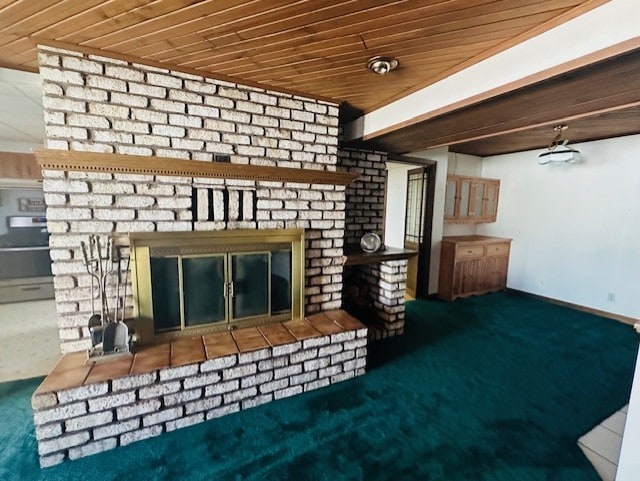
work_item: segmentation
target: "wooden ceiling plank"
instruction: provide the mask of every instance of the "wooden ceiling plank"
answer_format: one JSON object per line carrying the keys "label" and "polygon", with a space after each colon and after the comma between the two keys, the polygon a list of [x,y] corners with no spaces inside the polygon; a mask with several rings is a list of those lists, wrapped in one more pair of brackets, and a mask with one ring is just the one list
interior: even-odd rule
{"label": "wooden ceiling plank", "polygon": [[414,33],[421,37],[428,37],[435,34],[463,30],[472,27],[481,28],[492,27],[497,23],[502,21],[528,17],[549,12],[557,12],[566,10],[575,4],[577,0],[560,0],[552,2],[541,0],[533,0],[521,1],[522,5],[511,2],[506,3],[501,0],[488,3],[481,3],[477,5],[465,4],[465,8],[453,11],[446,11],[425,19],[415,17],[404,23],[393,28],[388,26],[368,31],[363,34],[364,41],[369,44],[375,39],[388,36],[390,34],[397,34],[398,30]]}
{"label": "wooden ceiling plank", "polygon": [[[200,54],[202,58],[206,58],[224,49],[225,52],[236,52],[235,53],[255,50],[255,48],[244,49],[240,47],[234,48],[229,48],[229,45],[241,45],[246,41],[241,38],[239,33],[234,32],[222,34],[216,36],[204,35],[201,31],[196,34],[190,34],[188,38],[184,39],[185,44],[177,49],[173,48],[174,43],[173,39],[171,40],[162,39],[157,43],[145,46],[138,49],[134,49],[134,53],[138,55],[150,55],[154,57],[161,58],[165,61],[172,62],[183,58],[187,56],[191,57]],[[291,29],[291,34],[286,36],[283,41],[291,41],[295,38],[298,38],[301,45],[305,43],[304,38],[308,33],[303,25],[301,28]],[[264,49],[274,43],[263,37],[263,41],[259,48]],[[362,44],[358,37],[360,47]],[[275,48],[276,50],[282,46]]]}
{"label": "wooden ceiling plank", "polygon": [[[117,29],[124,29],[154,16],[169,13],[180,9],[194,2],[187,0],[138,0],[134,3],[126,4],[119,0],[111,0],[106,2],[102,2],[94,8],[84,9],[66,21],[58,25],[54,25],[36,32],[34,34],[62,41],[66,41],[73,37],[73,43],[81,44],[83,41],[103,35]],[[77,27],[82,24],[82,28]]]}
{"label": "wooden ceiling plank", "polygon": [[[454,22],[450,25],[439,27],[434,27],[427,36],[424,35],[425,31],[421,29],[415,31],[399,32],[391,32],[387,35],[373,38],[367,38],[366,41],[370,48],[375,48],[379,45],[385,43],[414,39],[424,39],[425,41],[447,35],[470,35],[481,34],[489,30],[493,32],[498,32],[515,28],[521,28],[523,32],[530,28],[537,22],[544,22],[553,17],[558,13],[564,12],[564,9],[559,11],[549,11],[536,14],[496,21],[487,25],[473,25],[473,18],[465,21]],[[454,23],[456,28],[450,28]]]}
{"label": "wooden ceiling plank", "polygon": [[[303,81],[312,76],[313,79],[318,80],[317,70],[306,72],[297,68],[301,65],[305,66],[312,65],[314,61],[319,67],[330,61],[331,71],[323,73],[322,78],[325,79],[333,75],[340,75],[347,72],[372,74],[366,69],[366,65],[361,56],[350,53],[342,53],[334,55],[329,54],[321,58],[313,57],[305,58],[298,61],[294,58],[290,59],[286,66],[282,66],[281,62],[259,62],[255,59],[246,60],[235,68],[227,66],[225,70],[231,75],[241,77],[249,76],[256,78],[273,74],[281,78],[291,67],[295,66],[298,73],[297,80]],[[399,72],[411,71],[426,65],[435,65],[445,62],[455,61],[456,64],[466,59],[471,54],[479,53],[485,48],[494,45],[499,40],[488,40],[478,44],[450,47],[446,49],[439,49],[429,56],[425,56],[423,51],[416,49],[403,49],[404,53],[401,58],[401,67],[391,76],[389,81],[397,76]]]}
{"label": "wooden ceiling plank", "polygon": [[[210,40],[217,46],[212,50],[207,43],[200,43],[186,49],[182,49],[179,55],[173,54],[163,56],[163,60],[171,62],[179,58],[184,58],[184,54],[195,54],[199,47],[201,53],[212,60],[218,55],[226,51],[251,50],[256,49],[261,52],[276,51],[280,50],[282,41],[293,45],[292,38],[300,39],[295,45],[306,45],[310,43],[305,39],[309,34],[313,35],[314,42],[339,38],[343,35],[358,33],[368,48],[372,47],[370,39],[395,34],[399,31],[406,31],[412,24],[415,31],[431,33],[435,28],[442,29],[444,24],[460,22],[462,18],[468,18],[493,11],[494,15],[506,16],[510,10],[505,12],[503,1],[489,0],[474,0],[463,3],[465,8],[451,12],[450,2],[429,6],[430,14],[416,21],[417,12],[412,9],[410,16],[406,13],[394,15],[390,13],[376,18],[357,23],[355,18],[344,16],[301,26],[302,33],[298,34],[295,26],[284,31],[253,39],[233,43],[234,36],[230,44],[220,37]],[[536,0],[520,0],[530,4],[527,11],[543,5],[543,10],[555,2]],[[577,0],[559,0],[562,5],[573,4]],[[373,32],[378,32],[375,37]]]}
{"label": "wooden ceiling plank", "polygon": [[[253,55],[250,59],[241,57],[215,62],[218,68],[227,71],[249,65],[259,65],[266,67],[277,65],[294,60],[301,56],[310,57],[324,51],[325,56],[332,58],[342,58],[348,55],[354,56],[352,48],[337,41],[331,45],[327,44],[319,53],[313,46],[298,52],[289,50],[278,55]],[[455,54],[468,57],[469,47],[465,39],[459,44],[441,48],[425,47],[421,45],[404,46],[400,58],[403,67],[407,56],[429,58],[438,58]],[[506,37],[501,37],[501,39],[484,41],[473,45],[480,50],[488,48]],[[380,55],[392,55],[397,53],[389,48],[380,50]]]}
{"label": "wooden ceiling plank", "polygon": [[[75,43],[87,47],[99,47],[101,54],[152,63],[160,61],[170,68],[234,76],[234,80],[247,83],[260,82],[261,86],[306,92],[312,96],[323,96],[330,92],[358,108],[367,110],[416,90],[517,43],[602,3],[607,0],[393,0],[340,0],[331,2],[327,0],[114,0],[69,0],[13,1],[0,0],[0,22],[5,21],[7,11],[12,24],[0,31],[0,64],[34,69],[37,64],[33,38],[58,45]],[[391,82],[374,80],[362,65],[374,54],[400,55],[401,66]]]}
{"label": "wooden ceiling plank", "polygon": [[[366,17],[359,21],[357,17],[361,12],[351,15],[347,15],[311,23],[298,27],[293,27],[286,30],[258,38],[245,40],[240,42],[224,44],[221,38],[215,38],[216,48],[212,51],[205,47],[199,52],[191,52],[190,58],[196,60],[211,58],[217,55],[239,51],[237,50],[267,52],[272,51],[276,52],[282,48],[283,44],[292,47],[298,47],[327,40],[356,35],[365,51],[370,46],[362,44],[362,35],[367,29],[384,26],[391,30],[397,30],[396,24],[401,22],[391,16],[375,11],[381,14],[372,18]],[[428,7],[435,12],[444,11],[455,0],[448,0]],[[488,3],[496,0],[468,0],[475,2]],[[369,9],[364,13],[370,13]],[[433,10],[437,8],[441,10]]]}
{"label": "wooden ceiling plank", "polygon": [[[402,47],[405,42],[414,41],[418,43],[428,44],[430,42],[436,42],[440,40],[447,39],[454,43],[459,40],[461,35],[467,36],[482,35],[500,35],[500,31],[509,31],[513,32],[515,28],[519,28],[518,33],[525,31],[530,25],[526,19],[515,19],[510,21],[500,22],[500,25],[495,25],[491,30],[483,27],[474,27],[468,31],[450,32],[446,32],[430,35],[426,38],[408,34],[393,34],[367,42],[368,52],[375,52],[380,48],[386,47],[391,45],[396,47],[398,52],[401,52]],[[180,64],[194,68],[198,68],[213,64],[216,60],[215,56],[210,52],[204,52],[201,54],[187,56]],[[258,49],[259,53],[267,52],[272,49],[276,49],[277,46],[272,45],[268,46],[264,46]],[[301,46],[309,43],[296,40],[288,43],[288,45]],[[540,14],[535,18],[541,21],[548,18],[553,14]],[[214,50],[218,55],[228,50],[223,48]],[[316,38],[314,37],[314,42],[323,40],[323,35]],[[372,53],[367,53],[363,51],[363,57],[367,58]]]}
{"label": "wooden ceiling plank", "polygon": [[198,3],[184,8],[170,14],[161,15],[121,30],[114,30],[97,38],[82,43],[88,46],[129,52],[133,55],[137,55],[134,49],[138,46],[143,45],[147,38],[164,39],[190,32],[196,32],[214,23],[222,23],[252,15],[265,9],[278,9],[292,2],[285,0],[271,0],[267,2],[260,0],[241,1],[237,0],[202,0]]}
{"label": "wooden ceiling plank", "polygon": [[[249,76],[264,81],[280,81],[290,79],[302,85],[307,84],[315,84],[318,80],[318,72],[322,72],[323,84],[334,78],[338,78],[343,86],[345,74],[352,76],[349,84],[355,86],[358,78],[362,78],[364,84],[370,83],[375,79],[385,83],[396,83],[409,76],[413,77],[413,70],[427,67],[443,69],[459,63],[459,58],[454,59],[438,60],[432,61],[428,60],[412,63],[410,67],[396,71],[392,77],[388,78],[376,76],[368,70],[363,62],[354,62],[349,59],[343,62],[328,62],[322,59],[313,59],[295,63],[295,73],[288,69],[274,67],[262,73],[258,71]],[[331,68],[324,70],[329,64]]]}
{"label": "wooden ceiling plank", "polygon": [[[156,54],[153,52],[162,52],[164,60],[169,61],[184,57],[185,54],[192,54],[209,52],[233,45],[240,45],[249,40],[242,37],[243,33],[230,29],[231,24],[216,25],[216,33],[211,29],[202,30],[197,33],[201,40],[184,46],[178,52],[172,51],[171,45],[163,38],[159,38],[157,43],[151,43],[140,49],[133,49],[133,53],[139,55]],[[280,18],[285,17],[287,27],[285,36],[278,39],[288,41],[294,38],[304,37],[309,34],[310,24],[303,21],[305,17],[300,15],[296,16],[294,11],[292,18],[288,15],[291,9],[273,18]],[[302,5],[302,11],[314,18],[320,15],[327,15],[335,11],[340,11],[335,9],[344,8],[342,4],[336,5],[335,1],[328,0],[320,2],[314,1],[314,10],[309,12],[308,5]],[[378,7],[379,3],[389,3],[382,0],[367,2],[367,11]],[[270,25],[279,24],[279,22],[270,21],[263,15],[257,18]],[[274,33],[269,36],[261,37],[264,46],[268,45],[266,37],[274,37]],[[362,3],[351,1],[345,3],[362,7]],[[333,22],[338,22],[342,15],[337,18],[333,18]],[[192,33],[189,38],[196,39]],[[278,32],[279,36],[284,32]],[[330,11],[327,7],[332,7]],[[256,22],[260,26],[260,21]],[[353,30],[353,24],[350,29]]]}
{"label": "wooden ceiling plank", "polygon": [[[15,39],[9,44],[9,48],[15,49],[15,53],[10,60],[15,63],[9,64],[16,66],[14,68],[27,67],[37,71],[38,67],[37,60],[34,56],[36,45],[30,38],[24,37],[20,37]],[[4,45],[3,49],[8,47]]]}
{"label": "wooden ceiling plank", "polygon": [[[482,42],[493,39],[503,39],[509,36],[510,34],[515,35],[522,31],[521,26],[510,30],[497,32],[489,31],[474,35],[465,36],[464,39],[460,39],[460,35],[455,33],[445,34],[440,35],[429,43],[431,49],[435,49],[446,48],[461,44],[469,45],[475,42]],[[360,61],[365,62],[374,52],[387,51],[391,52],[398,51],[402,52],[404,48],[418,48],[425,43],[423,39],[413,39],[396,43],[389,42],[385,44],[381,44],[376,50],[363,53]],[[196,63],[188,62],[190,67],[206,69],[212,68],[217,64],[215,60],[210,61],[204,60]],[[402,66],[402,55],[398,56]]]}
{"label": "wooden ceiling plank", "polygon": [[56,4],[58,0],[40,0],[36,1],[30,0],[18,0],[3,8],[0,12],[0,31],[20,21],[24,18],[38,13],[42,9]]}
{"label": "wooden ceiling plank", "polygon": [[[462,39],[456,34],[441,35],[440,37],[429,44],[429,48],[425,50],[425,58],[433,55],[437,50],[463,45],[468,47],[472,45],[494,40],[496,42],[509,37],[507,36],[516,34],[523,29],[518,28],[507,31],[495,32],[488,31],[478,35],[470,36],[466,36]],[[376,51],[390,53],[396,50],[404,51],[406,49],[419,49],[424,44],[422,40],[412,40],[396,44],[388,44],[381,47]],[[218,63],[199,66],[198,68],[209,69]],[[370,54],[363,56],[360,60],[363,64],[369,57]],[[401,69],[406,67],[402,59],[402,54],[399,58],[401,65]]]}
{"label": "wooden ceiling plank", "polygon": [[88,0],[84,1],[80,4],[77,0],[63,0],[42,8],[36,12],[29,16],[25,16],[18,21],[3,29],[3,33],[16,33],[22,35],[32,35],[36,34],[40,31],[52,28],[60,28],[63,24],[74,23],[68,21],[75,18],[75,16],[87,9],[91,10],[105,1],[101,0]]}

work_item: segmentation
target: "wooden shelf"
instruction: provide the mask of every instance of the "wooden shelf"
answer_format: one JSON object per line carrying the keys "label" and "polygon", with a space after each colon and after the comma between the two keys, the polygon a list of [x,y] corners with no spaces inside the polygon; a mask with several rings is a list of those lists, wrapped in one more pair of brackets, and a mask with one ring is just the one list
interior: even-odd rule
{"label": "wooden shelf", "polygon": [[79,152],[47,149],[41,149],[34,152],[37,161],[42,169],[54,170],[153,175],[161,175],[183,177],[195,177],[265,181],[290,182],[310,184],[347,185],[359,178],[357,174],[308,169],[276,167],[186,160],[176,158],[102,153]]}
{"label": "wooden shelf", "polygon": [[387,247],[386,249],[371,253],[367,253],[356,247],[357,248],[346,248],[343,257],[345,266],[371,264],[385,261],[400,260],[408,259],[418,254],[418,252],[414,250]]}

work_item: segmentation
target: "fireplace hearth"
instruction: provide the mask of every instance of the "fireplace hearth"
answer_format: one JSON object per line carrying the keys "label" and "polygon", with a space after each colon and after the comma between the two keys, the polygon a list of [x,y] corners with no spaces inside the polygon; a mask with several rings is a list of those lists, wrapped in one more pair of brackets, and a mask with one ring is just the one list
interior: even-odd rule
{"label": "fireplace hearth", "polygon": [[141,347],[133,357],[102,363],[86,363],[86,353],[72,353],[64,355],[31,398],[41,467],[46,467],[98,453],[259,405],[319,388],[364,374],[367,349],[367,328],[342,310],[313,314],[307,318],[192,337],[184,337],[168,342]]}

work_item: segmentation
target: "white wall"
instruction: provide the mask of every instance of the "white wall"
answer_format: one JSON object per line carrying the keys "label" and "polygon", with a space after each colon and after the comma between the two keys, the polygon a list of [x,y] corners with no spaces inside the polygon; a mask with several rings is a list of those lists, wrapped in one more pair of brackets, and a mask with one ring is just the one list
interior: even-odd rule
{"label": "white wall", "polygon": [[[483,158],[482,176],[501,179],[497,223],[479,225],[477,233],[513,238],[508,280],[509,287],[572,303],[634,318],[640,318],[640,283],[638,277],[640,262],[640,135],[573,145],[582,152],[584,162],[571,165],[537,165],[538,150]],[[607,300],[610,292],[616,296],[614,301]]]}

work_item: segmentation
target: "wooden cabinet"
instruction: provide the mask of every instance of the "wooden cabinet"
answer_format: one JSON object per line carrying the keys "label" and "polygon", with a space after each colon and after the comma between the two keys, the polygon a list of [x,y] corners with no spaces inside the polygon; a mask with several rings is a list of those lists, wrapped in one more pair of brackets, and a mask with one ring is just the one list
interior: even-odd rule
{"label": "wooden cabinet", "polygon": [[495,222],[497,213],[498,200],[500,181],[496,179],[450,175],[447,178],[445,198],[444,223],[484,223]]}
{"label": "wooden cabinet", "polygon": [[481,294],[506,288],[511,239],[476,235],[462,236],[443,237],[442,242],[440,264],[438,297],[447,300],[453,300],[459,297],[465,297],[475,294]]}
{"label": "wooden cabinet", "polygon": [[0,152],[0,178],[17,179],[33,179],[42,180],[42,175],[41,170],[35,159],[34,154],[26,153]]}

